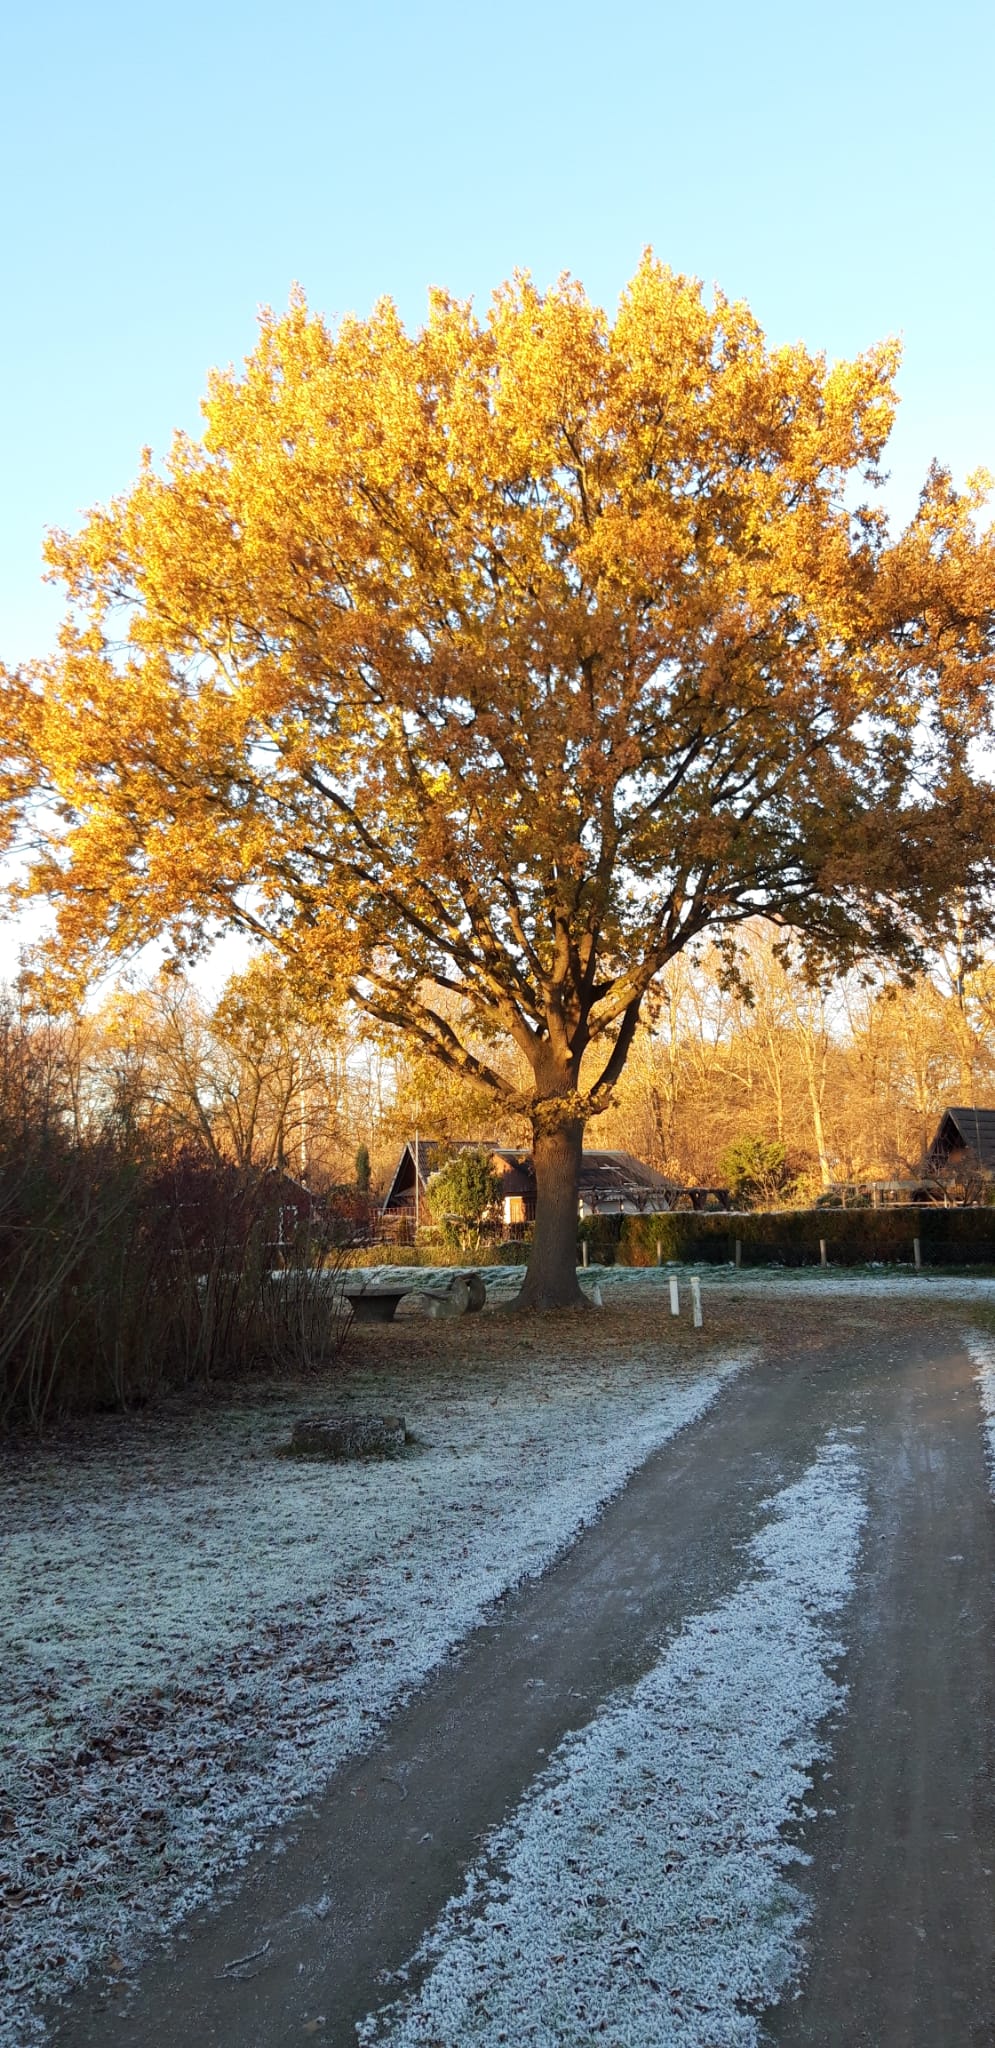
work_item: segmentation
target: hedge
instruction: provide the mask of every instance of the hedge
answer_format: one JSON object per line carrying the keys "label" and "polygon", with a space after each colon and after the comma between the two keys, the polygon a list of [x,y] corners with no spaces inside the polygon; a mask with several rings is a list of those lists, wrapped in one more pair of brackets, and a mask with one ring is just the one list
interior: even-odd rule
{"label": "hedge", "polygon": [[914,1263],[913,1239],[918,1236],[924,1266],[995,1265],[995,1208],[944,1209],[919,1204],[877,1209],[814,1209],[724,1214],[673,1213],[597,1220],[615,1225],[614,1244],[598,1244],[599,1255],[627,1266],[646,1266],[658,1262],[718,1264],[734,1260],[736,1238],[741,1241],[742,1264],[795,1266],[820,1263],[820,1238],[825,1240],[830,1264]]}
{"label": "hedge", "polygon": [[352,1250],[344,1256],[342,1263],[351,1268],[401,1267],[466,1270],[499,1266],[525,1266],[531,1245],[525,1240],[486,1242],[474,1251],[455,1249],[437,1241],[411,1246],[384,1240]]}
{"label": "hedge", "polygon": [[[683,1211],[637,1216],[601,1216],[582,1220],[578,1232],[578,1263],[585,1241],[591,1265],[652,1266],[659,1255],[666,1264],[722,1264],[734,1261],[735,1239],[740,1238],[744,1266],[820,1264],[820,1239],[826,1239],[828,1262],[839,1265],[913,1263],[913,1238],[919,1236],[924,1266],[995,1265],[995,1208],[942,1209],[924,1205],[903,1205],[887,1208],[817,1209],[699,1214]],[[524,1240],[482,1246],[475,1254],[447,1251],[435,1244],[410,1247],[379,1244],[348,1255],[349,1265],[484,1266],[526,1263],[530,1247]]]}

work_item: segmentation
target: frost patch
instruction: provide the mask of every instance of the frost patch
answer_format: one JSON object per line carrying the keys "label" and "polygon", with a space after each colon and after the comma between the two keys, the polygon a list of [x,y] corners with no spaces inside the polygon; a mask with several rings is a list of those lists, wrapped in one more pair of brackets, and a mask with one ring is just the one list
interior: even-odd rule
{"label": "frost patch", "polygon": [[986,1445],[991,1490],[995,1493],[995,1341],[973,1329],[964,1335],[965,1347],[976,1368],[975,1376],[979,1394]]}
{"label": "frost patch", "polygon": [[293,1808],[372,1741],[384,1718],[450,1653],[512,1584],[543,1571],[657,1448],[704,1413],[746,1358],[663,1364],[654,1343],[612,1364],[521,1355],[495,1364],[344,1375],[339,1394],[403,1413],[421,1442],[416,1455],[387,1466],[287,1464],[273,1455],[299,1415],[314,1412],[314,1388],[269,1408],[259,1405],[91,1428],[73,1454],[50,1449],[5,1475],[4,1600],[0,1623],[4,1702],[0,1764],[0,2048],[23,2048],[45,2037],[36,2006],[82,1982],[95,1967],[122,1974],[249,1856],[264,1829],[292,1820]]}
{"label": "frost patch", "polygon": [[800,1482],[774,1497],[772,1518],[749,1545],[756,1573],[727,1600],[688,1624],[657,1666],[636,1687],[616,1694],[590,1726],[565,1744],[471,1873],[465,1891],[447,1907],[411,1968],[429,1967],[420,1989],[359,2024],[362,2048],[495,2048],[503,2042],[527,2048],[665,2048],[753,2048],[760,2038],[757,2016],[797,1977],[807,1902],[785,1872],[801,1857],[784,1832],[803,1813],[814,1760],[824,1752],[819,1727],[845,1696],[828,1668],[842,1651],[831,1624],[851,1592],[865,1510],[854,1451],[834,1438]]}
{"label": "frost patch", "polygon": [[686,1280],[693,1271],[701,1277],[703,1295],[727,1292],[739,1296],[755,1293],[777,1299],[800,1297],[924,1300],[995,1302],[995,1280],[987,1277],[972,1278],[947,1275],[941,1270],[849,1269],[831,1264],[828,1268],[742,1267],[692,1264],[659,1268],[589,1267],[588,1279],[597,1281],[606,1300],[624,1300],[626,1296],[660,1297],[673,1276],[680,1280],[684,1314],[688,1312]]}

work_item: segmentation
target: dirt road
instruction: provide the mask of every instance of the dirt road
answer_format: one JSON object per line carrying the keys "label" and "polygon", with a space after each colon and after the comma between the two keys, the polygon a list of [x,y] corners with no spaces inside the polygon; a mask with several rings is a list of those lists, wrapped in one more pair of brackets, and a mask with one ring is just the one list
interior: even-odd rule
{"label": "dirt road", "polygon": [[958,2048],[995,2041],[995,1806],[992,1770],[995,1721],[995,1533],[972,1370],[951,1309],[849,1304],[807,1320],[796,1339],[772,1332],[764,1357],[702,1420],[654,1457],[548,1575],[505,1600],[489,1626],[395,1720],[377,1751],[338,1777],[313,1809],[262,1851],[236,1894],[190,1925],[175,1951],[150,1964],[134,1987],[75,2000],[51,2035],[64,2048],[169,2048],[188,2040],[228,2048],[279,2048],[310,2036],[345,2048],[361,2019],[386,2001],[388,1975],[404,1965],[473,1862],[481,1839],[514,1809],[565,1735],[586,1725],[609,1694],[640,1679],[689,1617],[714,1608],[742,1579],[744,1546],[766,1501],[804,1472],[829,1432],[846,1431],[858,1446],[870,1507],[858,1583],[843,1626],[848,1699],[799,1839],[813,1860],[800,1879],[814,1905],[801,1994],[765,2016],[764,2030],[783,2044],[874,2043],[876,2048]]}
{"label": "dirt road", "polygon": [[942,1330],[929,1329],[908,1343],[897,1335],[854,1391],[867,1423],[864,1452],[872,1502],[859,1598],[854,1607],[847,1668],[849,1707],[815,1796],[822,1813],[805,1837],[813,1862],[806,1881],[816,1907],[811,1958],[801,1997],[772,2023],[770,2031],[787,2048],[873,2047],[990,2048],[995,2035],[995,1544],[970,1360]]}

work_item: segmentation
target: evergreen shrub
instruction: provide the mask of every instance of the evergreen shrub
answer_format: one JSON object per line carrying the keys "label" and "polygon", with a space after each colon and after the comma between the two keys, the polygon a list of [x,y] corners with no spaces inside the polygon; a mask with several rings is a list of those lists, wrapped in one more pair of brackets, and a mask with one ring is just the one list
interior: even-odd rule
{"label": "evergreen shrub", "polygon": [[906,1205],[884,1208],[790,1210],[708,1215],[683,1211],[622,1218],[617,1253],[619,1263],[630,1266],[655,1265],[659,1241],[664,1263],[717,1264],[733,1261],[736,1238],[742,1243],[742,1264],[756,1266],[795,1266],[820,1264],[820,1239],[826,1239],[828,1262],[839,1265],[913,1263],[913,1239],[919,1236],[924,1266],[995,1265],[995,1216],[991,1208],[942,1209],[924,1205]]}
{"label": "evergreen shrub", "polygon": [[[626,1218],[608,1215],[583,1218],[578,1226],[578,1261],[581,1257],[580,1247],[586,1242],[588,1249],[588,1259],[591,1264],[607,1266],[615,1264],[618,1259],[621,1227]],[[631,1263],[647,1263],[642,1260]]]}

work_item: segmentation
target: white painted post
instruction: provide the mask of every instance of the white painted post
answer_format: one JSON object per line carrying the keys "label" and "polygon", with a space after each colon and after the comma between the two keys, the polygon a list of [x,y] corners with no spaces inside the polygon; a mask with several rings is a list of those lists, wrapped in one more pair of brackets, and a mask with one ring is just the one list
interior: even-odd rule
{"label": "white painted post", "polygon": [[827,1248],[827,1242],[824,1238],[820,1238],[819,1242],[820,1248],[820,1263],[822,1267],[826,1267],[828,1263]]}
{"label": "white painted post", "polygon": [[703,1321],[700,1282],[697,1276],[691,1276],[690,1283],[693,1327],[699,1329],[703,1326]]}
{"label": "white painted post", "polygon": [[680,1313],[679,1282],[677,1278],[672,1276],[669,1281],[670,1301],[671,1316],[678,1317]]}
{"label": "white painted post", "polygon": [[917,1270],[921,1269],[922,1262],[921,1255],[921,1241],[918,1235],[913,1239],[914,1261]]}

